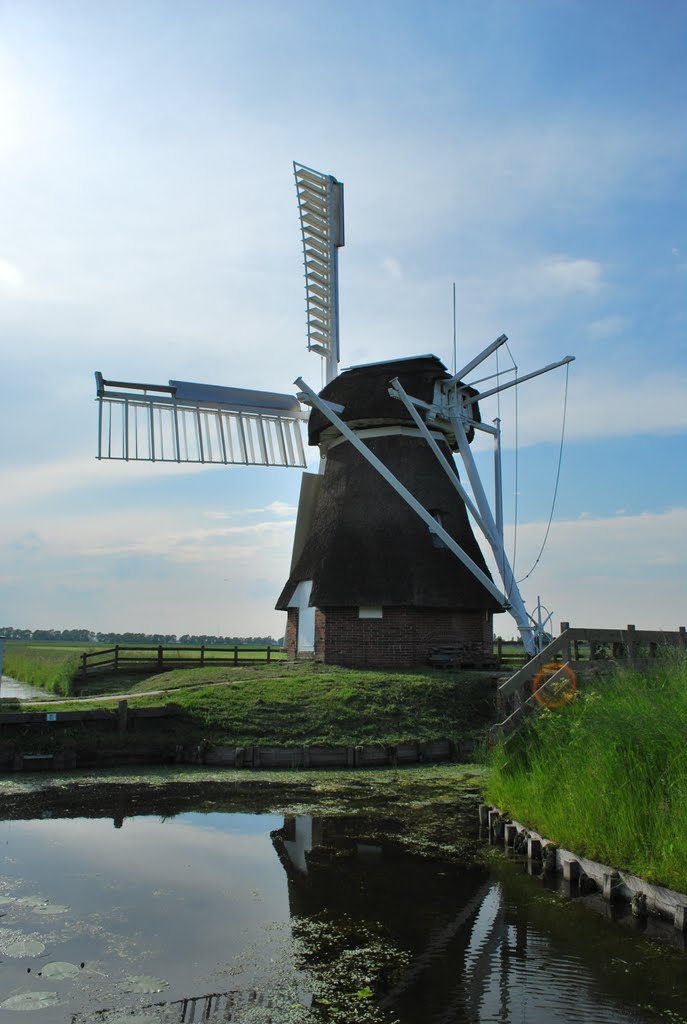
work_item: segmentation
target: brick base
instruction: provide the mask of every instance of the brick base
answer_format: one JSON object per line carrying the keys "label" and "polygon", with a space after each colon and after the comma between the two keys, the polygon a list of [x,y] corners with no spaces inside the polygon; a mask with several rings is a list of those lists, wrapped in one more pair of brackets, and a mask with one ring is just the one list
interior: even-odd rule
{"label": "brick base", "polygon": [[[405,668],[427,666],[433,651],[439,647],[451,647],[459,650],[464,660],[478,666],[492,663],[493,617],[491,612],[483,610],[462,610],[419,608],[383,608],[383,619],[359,619],[357,607],[317,609],[315,623],[315,657],[324,663],[363,668]],[[298,609],[288,609],[286,640],[289,659],[298,658],[297,645]]]}

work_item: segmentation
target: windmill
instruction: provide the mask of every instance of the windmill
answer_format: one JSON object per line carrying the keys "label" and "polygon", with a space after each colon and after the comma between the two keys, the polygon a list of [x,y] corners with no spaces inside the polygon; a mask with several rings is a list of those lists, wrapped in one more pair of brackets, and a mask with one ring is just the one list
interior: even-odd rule
{"label": "windmill", "polygon": [[[510,611],[529,654],[535,653],[543,626],[528,615],[503,544],[500,424],[482,423],[478,401],[571,361],[573,356],[480,393],[465,380],[508,340],[503,334],[453,375],[434,354],[339,369],[338,249],[344,245],[343,185],[333,177],[294,162],[304,256],[308,349],[322,358],[326,384],[319,393],[298,377],[296,395],[170,380],[167,386],[107,380],[95,373],[99,417],[97,458],[106,459],[306,468],[302,426],[307,423],[309,445],[320,448],[320,472],[303,474],[290,574],[275,607],[287,612],[288,654],[341,664],[375,666],[423,664],[438,646],[451,646],[467,664],[486,664],[491,659],[494,612]],[[490,434],[494,445],[494,501],[491,507],[470,447],[477,430]],[[472,530],[472,520],[491,548],[500,577],[500,586],[493,580]],[[452,455],[460,456],[471,491],[461,481]]]}

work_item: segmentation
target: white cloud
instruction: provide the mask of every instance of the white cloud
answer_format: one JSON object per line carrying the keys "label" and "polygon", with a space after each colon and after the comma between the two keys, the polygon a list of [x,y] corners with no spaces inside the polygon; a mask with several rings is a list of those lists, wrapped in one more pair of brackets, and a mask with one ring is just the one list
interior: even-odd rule
{"label": "white cloud", "polygon": [[[679,507],[665,512],[603,518],[587,518],[554,522],[541,562],[530,578],[520,585],[528,606],[535,606],[537,594],[550,610],[554,610],[556,621],[564,620],[581,627],[617,628],[633,622],[638,628],[674,630],[687,623],[687,549],[683,543],[687,532],[687,508]],[[546,523],[530,523],[519,527],[517,577],[522,577],[530,568],[538,553],[546,527]],[[505,618],[495,626],[505,633],[508,628]],[[512,550],[512,528],[507,541],[507,549]]]}
{"label": "white cloud", "polygon": [[595,340],[601,340],[623,334],[631,325],[631,321],[628,317],[617,314],[606,316],[591,322],[588,326],[588,332],[591,338]]}
{"label": "white cloud", "polygon": [[388,257],[383,260],[381,265],[383,270],[387,277],[398,282],[403,279],[403,271],[400,262],[392,257]]}
{"label": "white cloud", "polygon": [[136,482],[169,476],[192,475],[204,472],[211,472],[219,468],[200,464],[125,462],[104,462],[88,456],[74,456],[64,459],[57,459],[34,464],[6,469],[3,474],[3,485],[0,491],[0,508],[24,503],[35,502],[60,494],[126,485],[134,486]]}
{"label": "white cloud", "polygon": [[596,293],[602,285],[603,269],[600,263],[592,259],[582,258],[556,257],[544,262],[542,266],[542,273],[545,280],[549,283],[561,294],[565,295],[577,292]]}
{"label": "white cloud", "polygon": [[511,297],[516,300],[529,302],[539,298],[558,299],[580,294],[595,295],[603,285],[603,266],[598,261],[584,257],[560,256],[551,256],[526,266],[514,270],[509,276],[506,287]]}
{"label": "white cloud", "polygon": [[24,287],[25,281],[24,276],[20,270],[13,264],[6,260],[0,258],[0,287],[9,291],[19,291]]}
{"label": "white cloud", "polygon": [[[601,442],[605,438],[687,433],[687,370],[662,370],[642,375],[634,374],[630,368],[619,365],[617,370],[585,368],[584,362],[571,365],[565,435],[568,442],[577,440]],[[547,376],[525,383],[518,388],[517,441],[521,448],[545,441],[556,442],[560,441],[564,404],[564,370],[557,370]],[[512,391],[503,393],[501,400],[502,442],[504,449],[515,447],[516,433],[515,402]],[[495,397],[480,404],[482,420],[489,422],[496,414]],[[480,450],[490,446],[481,437],[478,442]]]}
{"label": "white cloud", "polygon": [[297,511],[296,507],[286,502],[276,500],[264,507],[254,508],[234,508],[227,510],[210,510],[204,513],[205,517],[212,520],[220,520],[234,519],[241,516],[260,514],[267,512],[271,512],[275,515],[281,517],[294,517]]}

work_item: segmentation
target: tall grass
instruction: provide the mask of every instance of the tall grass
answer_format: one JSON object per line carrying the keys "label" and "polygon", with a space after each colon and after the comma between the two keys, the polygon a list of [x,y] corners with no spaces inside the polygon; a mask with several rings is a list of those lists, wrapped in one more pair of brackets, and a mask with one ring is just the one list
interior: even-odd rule
{"label": "tall grass", "polygon": [[486,794],[496,804],[562,846],[687,893],[687,657],[668,655],[647,672],[619,671],[582,689],[567,708],[539,713],[518,735],[496,748]]}
{"label": "tall grass", "polygon": [[67,696],[73,695],[75,676],[79,666],[79,658],[72,651],[43,649],[28,650],[23,644],[15,648],[10,642],[6,648],[3,667],[3,674],[21,681],[41,688],[50,692]]}

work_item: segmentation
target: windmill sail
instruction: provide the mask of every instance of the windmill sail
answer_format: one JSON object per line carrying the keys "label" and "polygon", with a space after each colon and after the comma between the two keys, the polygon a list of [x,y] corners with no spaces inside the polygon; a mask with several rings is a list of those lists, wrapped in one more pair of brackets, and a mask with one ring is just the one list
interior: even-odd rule
{"label": "windmill sail", "polygon": [[290,395],[170,380],[168,385],[154,385],[105,380],[100,373],[96,373],[99,419],[98,458],[131,461],[226,464],[295,467],[305,467],[306,463],[301,431],[301,421],[308,418],[296,398]]}
{"label": "windmill sail", "polygon": [[344,246],[343,185],[333,177],[294,162],[294,167],[303,242],[306,290],[308,349],[322,356],[325,361],[327,383],[336,376],[339,356],[338,248]]}

